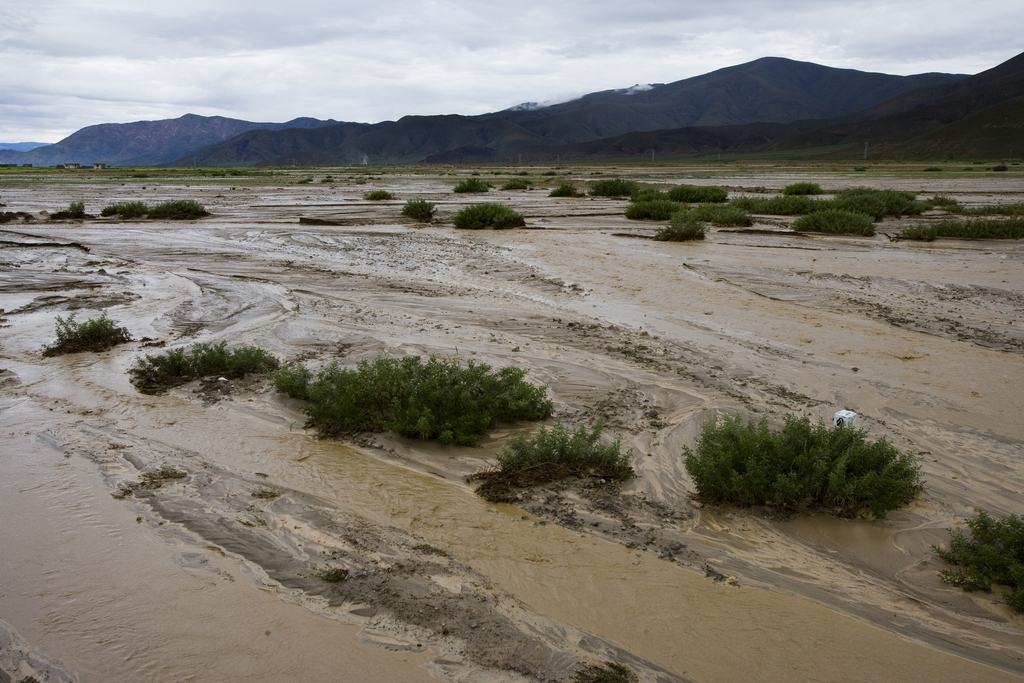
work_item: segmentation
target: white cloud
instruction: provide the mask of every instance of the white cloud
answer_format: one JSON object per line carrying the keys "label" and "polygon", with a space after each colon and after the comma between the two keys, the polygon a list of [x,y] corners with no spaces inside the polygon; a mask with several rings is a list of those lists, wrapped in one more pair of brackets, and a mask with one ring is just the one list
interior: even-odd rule
{"label": "white cloud", "polygon": [[280,122],[300,115],[356,121],[392,120],[407,114],[485,113],[523,102],[564,99],[564,95],[626,87],[634,83],[670,82],[765,56],[781,56],[840,67],[905,74],[933,71],[975,73],[1021,52],[1024,17],[1017,0],[927,0],[841,2],[724,0],[715,3],[642,0],[626,5],[605,0],[554,3],[531,0],[501,4],[458,0],[351,2],[300,0],[289,2],[186,0],[151,5],[117,0],[5,0],[0,12],[0,140],[40,139],[53,141],[89,124],[175,117],[187,112]]}

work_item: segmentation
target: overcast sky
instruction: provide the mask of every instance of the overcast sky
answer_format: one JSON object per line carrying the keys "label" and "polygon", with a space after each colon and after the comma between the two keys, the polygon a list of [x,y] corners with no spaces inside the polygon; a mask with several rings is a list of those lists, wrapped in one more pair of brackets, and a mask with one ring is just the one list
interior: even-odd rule
{"label": "overcast sky", "polygon": [[645,83],[670,82],[771,55],[838,67],[901,74],[935,71],[976,74],[1024,51],[1024,2],[1018,0],[631,0],[477,2],[472,0],[330,0],[176,0],[157,3],[134,0],[0,0],[0,142],[56,141],[85,126],[99,123],[174,118],[187,113],[279,122],[301,116],[373,123],[412,114],[476,114],[503,109],[525,101],[565,100],[584,93]]}

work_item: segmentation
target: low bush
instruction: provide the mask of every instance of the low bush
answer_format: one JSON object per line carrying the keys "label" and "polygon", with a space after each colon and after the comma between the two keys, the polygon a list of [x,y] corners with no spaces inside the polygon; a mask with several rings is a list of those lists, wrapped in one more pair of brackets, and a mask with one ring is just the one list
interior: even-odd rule
{"label": "low bush", "polygon": [[728,197],[728,192],[723,188],[715,186],[701,186],[681,185],[669,190],[667,194],[673,201],[689,203],[722,203],[727,201]]}
{"label": "low bush", "polygon": [[171,200],[159,204],[149,210],[147,216],[151,219],[163,219],[180,220],[195,219],[209,215],[202,204],[194,200]]}
{"label": "low bush", "polygon": [[888,189],[879,190],[871,188],[860,187],[845,190],[837,194],[831,203],[833,208],[871,215],[877,220],[881,220],[885,216],[919,215],[930,207],[924,202],[916,201],[916,195],[912,193]]}
{"label": "low bush", "polygon": [[[939,208],[951,213],[962,213],[964,210],[961,204],[957,201],[951,198],[940,195],[935,195],[930,199],[923,202],[931,208]],[[1024,207],[1024,203],[1020,206]]]}
{"label": "low bush", "polygon": [[87,217],[83,202],[72,202],[67,209],[55,212],[48,217],[51,220],[83,219]]}
{"label": "low bush", "polygon": [[145,216],[149,211],[148,207],[144,202],[138,201],[110,205],[103,208],[100,215],[104,217],[115,215],[119,216],[123,219],[137,218]]}
{"label": "low bush", "polygon": [[487,192],[489,189],[489,185],[487,182],[477,178],[469,178],[460,182],[453,187],[453,192],[458,193],[466,193]]}
{"label": "low bush", "polygon": [[631,201],[636,202],[648,200],[664,200],[671,201],[667,193],[648,186],[643,186],[638,188],[631,193],[630,198]]}
{"label": "low bush", "polygon": [[682,241],[701,240],[705,239],[707,229],[706,224],[695,216],[693,212],[681,211],[672,215],[670,225],[663,228],[652,238],[659,241]]}
{"label": "low bush", "polygon": [[592,196],[619,197],[629,196],[640,187],[636,182],[619,178],[596,180],[588,186],[588,193]]}
{"label": "low bush", "polygon": [[508,181],[502,186],[501,190],[527,190],[532,188],[532,184],[529,180],[522,178],[513,178]]}
{"label": "low bush", "polygon": [[826,210],[802,216],[795,221],[793,226],[796,231],[802,232],[806,231],[836,234],[845,234],[871,236],[875,235],[875,226],[871,216],[865,214],[837,209]]}
{"label": "low bush", "polygon": [[309,401],[307,427],[315,428],[322,438],[360,431],[391,430],[403,436],[439,440],[444,443],[473,444],[498,422],[547,419],[554,408],[546,397],[546,387],[536,387],[524,381],[526,370],[508,367],[492,372],[490,365],[469,363],[465,367],[455,361],[440,360],[432,357],[425,363],[417,356],[399,360],[384,358],[361,362],[355,370],[343,368],[335,363],[313,375],[299,366],[288,366],[274,375],[275,387],[291,396]]}
{"label": "low bush", "polygon": [[435,210],[435,204],[425,200],[420,199],[416,200],[408,200],[402,209],[402,215],[424,223],[430,222],[433,219]]}
{"label": "low bush", "polygon": [[127,328],[118,326],[103,312],[99,318],[91,319],[81,323],[75,322],[75,313],[69,313],[67,319],[56,316],[56,340],[54,344],[44,347],[42,355],[46,357],[88,351],[98,352],[107,350],[119,344],[132,341],[132,337]]}
{"label": "low bush", "polygon": [[524,217],[507,206],[496,203],[480,203],[464,207],[454,216],[454,226],[459,229],[482,229],[486,228],[501,229],[526,226]]}
{"label": "low bush", "polygon": [[609,661],[602,665],[590,664],[581,664],[574,674],[573,683],[639,683],[640,676],[629,667],[623,664]]}
{"label": "low bush", "polygon": [[609,444],[599,444],[605,421],[600,420],[590,429],[581,426],[571,433],[559,420],[551,430],[543,427],[532,440],[519,433],[508,438],[497,457],[497,470],[479,473],[472,478],[483,482],[477,492],[491,502],[507,502],[515,499],[517,488],[552,481],[569,476],[591,476],[621,481],[633,477],[634,473],[630,464],[631,452],[621,453],[621,438]]}
{"label": "low bush", "polygon": [[977,517],[965,521],[972,535],[968,539],[962,530],[951,531],[951,542],[948,550],[937,547],[932,548],[940,558],[960,568],[940,572],[941,579],[951,585],[960,587],[965,591],[980,591],[991,592],[994,585],[1006,586],[1012,589],[1003,595],[1005,600],[1016,613],[1024,613],[1024,520],[1013,514],[1001,519],[994,518],[981,509]]}
{"label": "low bush", "polygon": [[810,182],[798,182],[786,186],[783,190],[783,195],[818,195],[823,194],[822,188],[818,183]]}
{"label": "low bush", "polygon": [[378,201],[394,199],[394,195],[390,192],[386,190],[374,190],[363,194],[363,199],[370,201]]}
{"label": "low bush", "polygon": [[825,202],[798,195],[783,195],[769,198],[743,197],[733,199],[729,204],[753,214],[768,215],[799,215],[808,214],[820,209]]}
{"label": "low bush", "polygon": [[725,204],[701,204],[694,209],[692,213],[697,220],[709,222],[713,225],[721,227],[748,227],[753,225],[753,220],[747,212],[736,206]]}
{"label": "low bush", "polygon": [[194,379],[216,374],[230,379],[242,377],[250,373],[266,373],[279,368],[279,361],[269,352],[254,346],[249,346],[228,350],[224,341],[218,344],[196,343],[187,351],[183,348],[175,349],[156,355],[147,355],[137,359],[128,371],[131,383],[142,393],[157,394]]}
{"label": "low bush", "polygon": [[549,197],[581,197],[586,194],[572,183],[564,183],[550,190]]}
{"label": "low bush", "polygon": [[1017,203],[978,207],[967,209],[962,212],[966,215],[993,215],[1016,216],[1024,215],[1024,202]]}
{"label": "low bush", "polygon": [[666,220],[670,219],[672,215],[685,207],[676,202],[665,199],[645,199],[632,202],[626,209],[625,214],[626,218],[634,220]]}
{"label": "low bush", "polygon": [[971,219],[967,220],[953,219],[947,219],[932,225],[923,225],[909,226],[893,237],[898,240],[911,240],[932,241],[937,238],[988,239],[1024,239],[1024,217],[1013,217],[1006,219]]}
{"label": "low bush", "polygon": [[868,507],[878,519],[909,502],[922,491],[919,466],[914,456],[899,451],[884,439],[873,443],[867,441],[865,431],[848,428],[828,429],[821,421],[813,426],[809,419],[786,415],[784,428],[778,432],[769,431],[766,419],[744,423],[741,417],[725,418],[721,423],[709,422],[703,426],[695,451],[684,447],[685,465],[703,501],[752,506],[764,505],[787,509],[804,506],[825,508],[847,516]]}

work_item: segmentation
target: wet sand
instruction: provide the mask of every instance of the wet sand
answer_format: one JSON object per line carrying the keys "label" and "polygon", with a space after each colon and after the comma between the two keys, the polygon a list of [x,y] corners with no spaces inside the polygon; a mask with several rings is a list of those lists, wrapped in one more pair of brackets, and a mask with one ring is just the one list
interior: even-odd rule
{"label": "wet sand", "polygon": [[[704,243],[668,244],[642,239],[656,226],[624,220],[621,200],[546,198],[546,191],[488,193],[525,213],[531,230],[459,233],[443,220],[468,200],[445,191],[452,180],[391,173],[359,186],[10,185],[2,189],[6,210],[39,212],[84,199],[89,210],[128,199],[199,198],[214,216],[187,223],[97,221],[2,225],[0,380],[0,519],[0,617],[15,636],[0,640],[0,672],[19,651],[22,678],[48,666],[77,680],[569,680],[578,662],[623,661],[650,680],[1019,680],[1024,673],[1024,624],[992,595],[966,594],[941,584],[931,546],[948,540],[947,529],[981,508],[998,515],[1022,510],[1024,423],[1018,415],[1024,344],[1024,246],[1013,242],[890,242],[898,223],[885,222],[874,239],[788,234],[785,218],[762,218],[754,231],[714,230]],[[259,344],[283,359],[351,363],[381,355],[441,355],[529,369],[529,380],[547,385],[559,418],[574,424],[604,417],[633,453],[639,477],[620,494],[592,484],[544,487],[513,506],[483,503],[463,478],[489,463],[505,435],[529,425],[502,425],[477,448],[448,447],[374,433],[347,443],[320,441],[303,431],[299,405],[273,392],[265,379],[187,385],[164,396],[142,396],[129,385],[124,371],[145,348],[140,341],[107,352],[42,359],[38,349],[52,340],[54,317],[73,309],[90,318],[103,310],[134,333],[174,346],[200,341]],[[927,493],[885,521],[814,516],[787,519],[696,505],[680,456],[706,419],[722,413],[764,416],[777,425],[787,412],[827,419],[839,408],[855,409],[868,432],[921,455]],[[1014,179],[901,179],[870,182],[979,204],[1023,200],[1024,191]],[[398,209],[411,196],[439,202],[443,221],[431,228],[404,222]],[[169,465],[188,476],[119,500],[112,496],[147,472]],[[793,180],[781,175],[719,179],[718,183],[772,188]],[[399,202],[363,202],[362,193],[378,186],[396,192]],[[315,576],[324,567],[346,568],[350,578],[330,585]],[[866,183],[837,177],[816,179],[833,188]],[[266,487],[281,493],[271,500],[251,496]]]}

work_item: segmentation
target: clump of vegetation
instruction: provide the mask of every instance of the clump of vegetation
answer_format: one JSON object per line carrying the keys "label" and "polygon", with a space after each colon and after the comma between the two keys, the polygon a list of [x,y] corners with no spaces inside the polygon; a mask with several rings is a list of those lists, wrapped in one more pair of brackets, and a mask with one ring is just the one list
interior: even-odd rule
{"label": "clump of vegetation", "polygon": [[620,178],[612,178],[599,180],[590,184],[588,188],[588,193],[592,196],[621,197],[625,197],[629,196],[640,187],[636,182]]}
{"label": "clump of vegetation", "polygon": [[281,490],[269,488],[261,488],[251,493],[251,496],[258,499],[269,500],[275,499],[283,495]]}
{"label": "clump of vegetation", "polygon": [[634,220],[669,220],[673,214],[685,208],[678,203],[665,199],[645,199],[632,202],[627,208],[625,214],[626,218]]}
{"label": "clump of vegetation", "polygon": [[745,197],[736,198],[729,204],[754,214],[767,215],[797,215],[808,214],[820,209],[825,202],[818,201],[806,196],[794,195],[784,195],[769,198]]}
{"label": "clump of vegetation", "polygon": [[768,429],[767,419],[744,423],[741,417],[725,418],[721,423],[709,422],[703,426],[695,452],[687,447],[683,452],[685,465],[703,501],[752,506],[764,505],[787,509],[805,506],[830,509],[838,514],[850,515],[868,507],[877,518],[884,518],[888,512],[908,503],[922,491],[919,466],[914,456],[901,452],[884,439],[868,443],[865,431],[844,427],[829,429],[821,421],[814,426],[807,417],[799,418],[787,414],[784,428],[777,433]]}
{"label": "clump of vegetation", "polygon": [[783,195],[817,195],[824,194],[820,184],[812,182],[798,182],[786,186],[783,190]]}
{"label": "clump of vegetation", "polygon": [[363,200],[374,201],[389,200],[394,199],[394,195],[390,192],[386,190],[372,190],[374,191],[367,192],[363,194]]}
{"label": "clump of vegetation", "polygon": [[[925,204],[930,206],[930,208],[939,208],[951,213],[962,213],[964,210],[961,204],[957,201],[951,198],[940,195],[935,195],[930,199],[925,201]],[[1024,207],[1024,203],[1020,206]]]}
{"label": "clump of vegetation", "polygon": [[1017,203],[978,207],[967,209],[962,212],[966,215],[990,215],[1019,216],[1024,215],[1024,202]]}
{"label": "clump of vegetation", "polygon": [[591,429],[581,426],[571,433],[559,420],[552,429],[542,428],[534,438],[528,439],[522,434],[511,435],[497,456],[497,469],[473,475],[472,479],[483,481],[477,492],[491,502],[508,502],[516,499],[516,489],[573,476],[590,476],[621,481],[636,476],[630,464],[631,452],[621,453],[621,438],[609,444],[599,443],[604,426],[603,418]]}
{"label": "clump of vegetation", "polygon": [[522,178],[513,178],[508,181],[502,186],[501,190],[528,190],[532,188],[532,184],[529,180]]}
{"label": "clump of vegetation", "polygon": [[187,220],[200,218],[209,215],[204,206],[195,200],[170,200],[159,204],[148,211],[148,218],[153,219]]}
{"label": "clump of vegetation", "polygon": [[348,576],[349,572],[347,569],[338,567],[322,569],[316,572],[316,576],[326,583],[339,583],[345,580]]}
{"label": "clump of vegetation", "polygon": [[707,228],[706,223],[695,216],[693,212],[681,211],[672,215],[670,224],[654,235],[653,239],[660,241],[682,241],[701,240],[705,239]]}
{"label": "clump of vegetation", "polygon": [[228,350],[225,341],[218,344],[196,343],[187,351],[183,348],[175,349],[156,355],[147,355],[137,359],[128,371],[131,383],[143,394],[157,394],[197,378],[216,374],[229,379],[242,377],[250,373],[266,373],[277,369],[280,363],[272,354],[254,345]]}
{"label": "clump of vegetation", "polygon": [[586,194],[572,183],[564,183],[551,190],[548,197],[581,197]]}
{"label": "clump of vegetation", "polygon": [[609,661],[602,665],[586,664],[580,666],[574,674],[574,683],[638,683],[641,677],[626,665]]}
{"label": "clump of vegetation", "polygon": [[123,219],[137,218],[145,216],[149,212],[149,208],[144,202],[138,201],[109,205],[103,208],[100,215],[106,217],[114,215],[118,215]]}
{"label": "clump of vegetation", "polygon": [[829,209],[802,216],[795,221],[793,226],[796,231],[801,232],[808,231],[835,234],[844,234],[870,236],[875,235],[875,227],[871,215],[838,209]]}
{"label": "clump of vegetation", "polygon": [[497,423],[524,420],[542,420],[550,416],[554,406],[546,397],[546,387],[536,387],[524,381],[526,371],[512,366],[493,371],[489,365],[442,360],[432,357],[424,363],[419,356],[399,360],[384,358],[361,362],[356,369],[345,369],[334,363],[313,376],[290,366],[274,375],[275,388],[292,396],[309,401],[307,427],[315,428],[322,438],[362,431],[391,430],[403,436],[439,440],[443,443],[471,445]]}
{"label": "clump of vegetation", "polygon": [[863,213],[873,216],[876,220],[880,220],[885,216],[919,215],[930,207],[924,202],[917,201],[915,193],[886,189],[881,190],[863,187],[859,187],[842,191],[836,195],[829,208],[841,209],[858,213]]}
{"label": "clump of vegetation", "polygon": [[154,472],[147,472],[142,474],[140,482],[121,485],[116,492],[111,495],[115,498],[123,499],[131,495],[136,491],[143,490],[152,490],[161,488],[166,480],[171,479],[181,479],[188,476],[187,472],[181,471],[168,467],[164,467],[159,470]]}
{"label": "clump of vegetation", "polygon": [[693,210],[693,214],[696,219],[707,222],[720,227],[748,227],[753,225],[753,221],[750,215],[742,209],[733,205],[713,204],[701,204]]}
{"label": "clump of vegetation", "polygon": [[460,182],[453,187],[453,192],[458,193],[468,193],[485,192],[489,191],[489,185],[486,181],[476,178],[469,178]]}
{"label": "clump of vegetation", "polygon": [[1016,613],[1024,613],[1024,520],[1013,514],[998,520],[980,509],[976,518],[965,521],[971,533],[971,538],[967,538],[962,530],[951,531],[951,542],[948,550],[937,547],[932,547],[941,559],[960,568],[940,572],[941,579],[951,585],[960,587],[965,591],[992,591],[993,585],[1008,586],[1011,590],[1004,594],[1004,600]]}
{"label": "clump of vegetation", "polygon": [[988,239],[1024,239],[1024,217],[1014,217],[1006,219],[972,219],[968,220],[952,219],[947,219],[932,225],[923,225],[909,226],[893,237],[898,240],[911,240],[932,241],[937,238]]}
{"label": "clump of vegetation", "polygon": [[1008,170],[1008,166],[1005,164],[999,164],[991,168],[992,171],[999,172],[1004,172]]}
{"label": "clump of vegetation", "polygon": [[630,201],[636,202],[648,200],[666,200],[671,201],[667,193],[649,186],[640,186],[630,194]]}
{"label": "clump of vegetation", "polygon": [[44,347],[42,354],[45,357],[88,351],[101,352],[120,344],[132,341],[132,337],[127,328],[118,326],[103,312],[99,318],[91,319],[81,323],[75,322],[75,313],[69,313],[66,319],[56,316],[56,340],[53,345]]}
{"label": "clump of vegetation", "polygon": [[723,188],[715,186],[701,186],[681,185],[671,189],[666,193],[673,201],[689,203],[722,203],[727,201],[728,197],[728,192]]}
{"label": "clump of vegetation", "polygon": [[482,229],[486,228],[503,229],[525,226],[525,220],[523,216],[509,207],[498,203],[480,203],[464,207],[455,216],[453,220],[455,227],[459,229]]}
{"label": "clump of vegetation", "polygon": [[67,209],[62,210],[55,212],[49,216],[50,220],[83,219],[87,217],[83,202],[72,202]]}
{"label": "clump of vegetation", "polygon": [[435,204],[425,200],[418,199],[414,200],[408,200],[402,209],[402,215],[424,223],[428,223],[433,219],[435,210]]}

